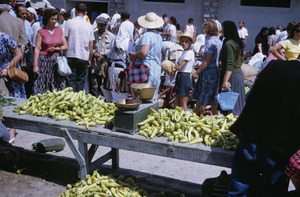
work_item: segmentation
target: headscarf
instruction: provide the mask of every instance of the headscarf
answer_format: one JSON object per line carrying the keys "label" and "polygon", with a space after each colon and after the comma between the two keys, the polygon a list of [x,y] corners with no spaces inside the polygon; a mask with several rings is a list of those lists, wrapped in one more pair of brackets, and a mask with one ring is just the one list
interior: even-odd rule
{"label": "headscarf", "polygon": [[28,7],[27,10],[28,11],[33,14],[35,15],[36,22],[37,20],[38,22],[38,17],[37,13],[35,9],[31,7]]}

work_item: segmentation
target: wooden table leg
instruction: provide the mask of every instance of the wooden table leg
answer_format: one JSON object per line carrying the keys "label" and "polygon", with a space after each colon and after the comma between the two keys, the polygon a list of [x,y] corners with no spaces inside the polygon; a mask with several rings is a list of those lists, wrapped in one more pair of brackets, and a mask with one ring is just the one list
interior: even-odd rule
{"label": "wooden table leg", "polygon": [[[89,163],[88,152],[87,143],[83,143],[79,141],[78,142],[78,147],[79,151],[83,157],[83,158],[85,161],[85,169],[80,169],[81,172],[82,170],[87,172],[88,175],[89,171],[89,165],[90,161]],[[86,177],[82,178],[82,177],[81,175],[81,179],[86,179],[84,178]]]}
{"label": "wooden table leg", "polygon": [[113,148],[112,147],[111,152],[112,164],[112,168],[115,169],[119,169],[119,149]]}
{"label": "wooden table leg", "polygon": [[72,138],[68,130],[64,128],[61,128],[60,130],[62,134],[69,146],[71,150],[79,164],[80,167],[79,176],[82,180],[85,179],[86,176],[88,172],[88,167],[87,148],[87,144],[83,143],[79,143],[79,150],[77,149],[72,140]]}

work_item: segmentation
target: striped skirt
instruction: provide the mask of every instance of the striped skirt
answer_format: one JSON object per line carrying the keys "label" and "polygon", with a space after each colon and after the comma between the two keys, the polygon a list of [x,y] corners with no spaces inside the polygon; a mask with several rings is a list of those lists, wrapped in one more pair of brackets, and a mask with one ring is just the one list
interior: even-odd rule
{"label": "striped skirt", "polygon": [[56,55],[47,55],[49,56],[44,55],[40,55],[38,64],[39,66],[39,74],[35,76],[34,86],[33,89],[34,95],[39,93],[44,94],[47,90],[52,91],[54,90],[58,91],[63,90],[66,86],[66,78],[59,75],[57,71],[57,62]]}

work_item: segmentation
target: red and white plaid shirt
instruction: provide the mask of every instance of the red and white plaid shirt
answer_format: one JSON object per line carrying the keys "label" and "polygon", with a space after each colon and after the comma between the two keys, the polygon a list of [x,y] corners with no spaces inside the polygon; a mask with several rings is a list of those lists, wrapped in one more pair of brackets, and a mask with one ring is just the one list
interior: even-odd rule
{"label": "red and white plaid shirt", "polygon": [[285,174],[289,177],[291,177],[300,178],[300,148],[295,154],[291,156],[288,164],[287,165],[285,169]]}

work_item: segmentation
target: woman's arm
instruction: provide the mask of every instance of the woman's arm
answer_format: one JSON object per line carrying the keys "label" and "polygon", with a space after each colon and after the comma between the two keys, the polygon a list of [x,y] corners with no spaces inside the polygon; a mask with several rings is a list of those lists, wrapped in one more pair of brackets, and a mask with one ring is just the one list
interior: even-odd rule
{"label": "woman's arm", "polygon": [[225,71],[225,76],[224,74],[223,82],[221,88],[222,91],[227,91],[230,89],[227,87],[230,87],[230,83],[229,85],[228,81],[232,73],[232,71]]}
{"label": "woman's arm", "polygon": [[228,82],[229,79],[235,66],[236,66],[235,63],[237,57],[236,56],[237,51],[236,53],[237,48],[233,45],[228,43],[226,43],[224,53],[225,53],[226,61],[226,65],[223,65],[222,69],[224,69],[225,73],[223,79],[222,85],[221,86],[221,90],[224,91],[228,91],[228,86],[230,86]]}
{"label": "woman's arm", "polygon": [[196,28],[196,26],[194,26],[194,35],[193,35],[196,40],[197,35]]}
{"label": "woman's arm", "polygon": [[150,49],[150,45],[142,45],[139,51],[135,53],[129,53],[129,55],[131,60],[134,58],[135,54],[137,58],[143,58],[147,56]]}
{"label": "woman's arm", "polygon": [[213,54],[207,53],[206,52],[205,60],[200,67],[201,68],[198,68],[196,72],[193,74],[193,78],[197,78],[199,74],[205,70],[211,63],[212,58]]}
{"label": "woman's arm", "polygon": [[13,48],[15,49],[11,49],[11,51],[14,55],[14,56],[9,65],[0,72],[0,77],[3,77],[8,75],[8,69],[12,66],[13,66],[19,62],[22,57],[22,53],[20,51],[18,47]]}
{"label": "woman's arm", "polygon": [[282,45],[279,44],[275,46],[270,49],[270,52],[277,58],[281,60],[288,60],[282,55],[281,50],[283,49]]}
{"label": "woman's arm", "polygon": [[39,32],[38,31],[36,38],[36,42],[34,52],[33,68],[33,73],[35,74],[39,74],[38,62],[40,50],[41,45],[42,41],[42,38]]}

